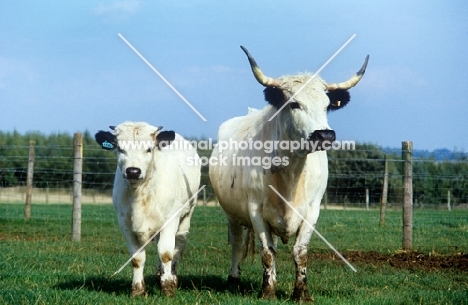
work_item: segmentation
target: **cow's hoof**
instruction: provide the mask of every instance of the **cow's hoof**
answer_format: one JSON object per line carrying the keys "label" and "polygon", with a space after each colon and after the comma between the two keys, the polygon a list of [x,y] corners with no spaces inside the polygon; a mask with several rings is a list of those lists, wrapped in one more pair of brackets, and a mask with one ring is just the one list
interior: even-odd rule
{"label": "cow's hoof", "polygon": [[240,285],[240,278],[238,277],[234,277],[230,275],[229,275],[227,279],[227,284],[228,286],[237,287]]}
{"label": "cow's hoof", "polygon": [[276,298],[276,296],[274,287],[270,286],[264,286],[262,289],[262,290],[259,297],[263,299],[270,300],[275,300]]}
{"label": "cow's hoof", "polygon": [[140,283],[132,285],[132,289],[131,296],[133,297],[137,297],[146,295],[145,284],[143,283]]}
{"label": "cow's hoof", "polygon": [[161,272],[159,268],[156,273],[156,281],[158,288],[161,288]]}
{"label": "cow's hoof", "polygon": [[297,287],[297,285],[294,289],[292,296],[292,300],[298,302],[302,301],[303,302],[310,302],[308,303],[314,302],[313,296],[312,298],[306,286],[305,290],[303,287]]}
{"label": "cow's hoof", "polygon": [[171,297],[171,298],[175,296],[175,292],[177,288],[177,279],[173,279],[175,280],[167,280],[161,283],[161,293],[162,295],[167,297]]}

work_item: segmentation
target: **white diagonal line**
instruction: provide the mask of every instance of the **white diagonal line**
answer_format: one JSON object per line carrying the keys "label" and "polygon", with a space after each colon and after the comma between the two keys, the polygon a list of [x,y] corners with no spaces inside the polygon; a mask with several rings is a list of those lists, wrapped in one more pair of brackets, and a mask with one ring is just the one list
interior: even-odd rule
{"label": "white diagonal line", "polygon": [[191,197],[165,222],[160,229],[156,232],[135,252],[125,264],[121,266],[121,268],[116,271],[111,277],[115,276],[117,274],[122,271],[124,267],[130,263],[132,259],[134,259],[153,239],[155,237],[176,217],[179,213],[183,209],[198,195],[200,191],[204,189],[206,185],[204,185],[200,188],[199,188],[197,192]]}
{"label": "white diagonal line", "polygon": [[352,264],[344,258],[331,244],[316,230],[314,226],[307,221],[295,208],[292,204],[285,199],[272,185],[269,185],[270,188],[288,205],[305,223],[323,240],[337,255],[339,257],[355,272],[357,272],[357,271],[354,266],[350,265]]}
{"label": "white diagonal line", "polygon": [[307,86],[330,62],[356,37],[356,34],[353,34],[333,55],[319,68],[317,72],[316,72],[309,78],[307,82],[302,85],[281,108],[276,111],[268,121],[270,121],[288,104],[292,101],[297,94],[301,92],[303,88]]}
{"label": "white diagonal line", "polygon": [[203,121],[207,121],[203,115],[196,109],[193,106],[165,77],[158,71],[134,48],[132,44],[130,44],[119,32],[118,35],[135,53],[153,70],[170,88],[188,105]]}

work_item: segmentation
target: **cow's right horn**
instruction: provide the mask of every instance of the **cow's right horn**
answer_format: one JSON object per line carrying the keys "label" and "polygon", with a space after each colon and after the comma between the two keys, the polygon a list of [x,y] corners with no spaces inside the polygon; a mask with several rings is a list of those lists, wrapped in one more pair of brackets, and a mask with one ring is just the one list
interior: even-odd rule
{"label": "cow's right horn", "polygon": [[281,83],[280,80],[266,76],[265,76],[261,70],[258,66],[255,60],[250,54],[248,50],[244,47],[240,46],[247,56],[253,73],[257,81],[264,86],[269,87],[279,87]]}
{"label": "cow's right horn", "polygon": [[361,79],[365,72],[367,65],[369,57],[369,55],[367,55],[365,59],[365,61],[360,70],[348,80],[344,82],[338,83],[331,83],[326,85],[327,90],[332,91],[332,90],[343,89],[350,89],[350,88],[355,86]]}

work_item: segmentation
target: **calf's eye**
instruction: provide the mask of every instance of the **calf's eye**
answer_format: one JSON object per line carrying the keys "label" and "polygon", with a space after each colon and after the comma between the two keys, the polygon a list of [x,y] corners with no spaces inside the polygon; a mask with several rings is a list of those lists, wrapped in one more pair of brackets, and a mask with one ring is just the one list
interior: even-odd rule
{"label": "calf's eye", "polygon": [[299,103],[297,102],[291,102],[290,104],[290,108],[293,109],[300,109],[301,107]]}
{"label": "calf's eye", "polygon": [[151,153],[152,149],[150,148],[148,148],[146,152],[149,153]]}

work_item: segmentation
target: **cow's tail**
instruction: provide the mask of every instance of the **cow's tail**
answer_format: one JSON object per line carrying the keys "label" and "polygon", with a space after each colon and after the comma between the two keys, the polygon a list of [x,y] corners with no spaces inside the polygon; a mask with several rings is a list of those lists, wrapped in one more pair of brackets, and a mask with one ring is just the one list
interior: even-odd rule
{"label": "cow's tail", "polygon": [[245,231],[244,236],[243,249],[242,260],[244,261],[250,253],[250,255],[253,262],[255,251],[255,233],[253,229],[251,228],[246,228]]}

